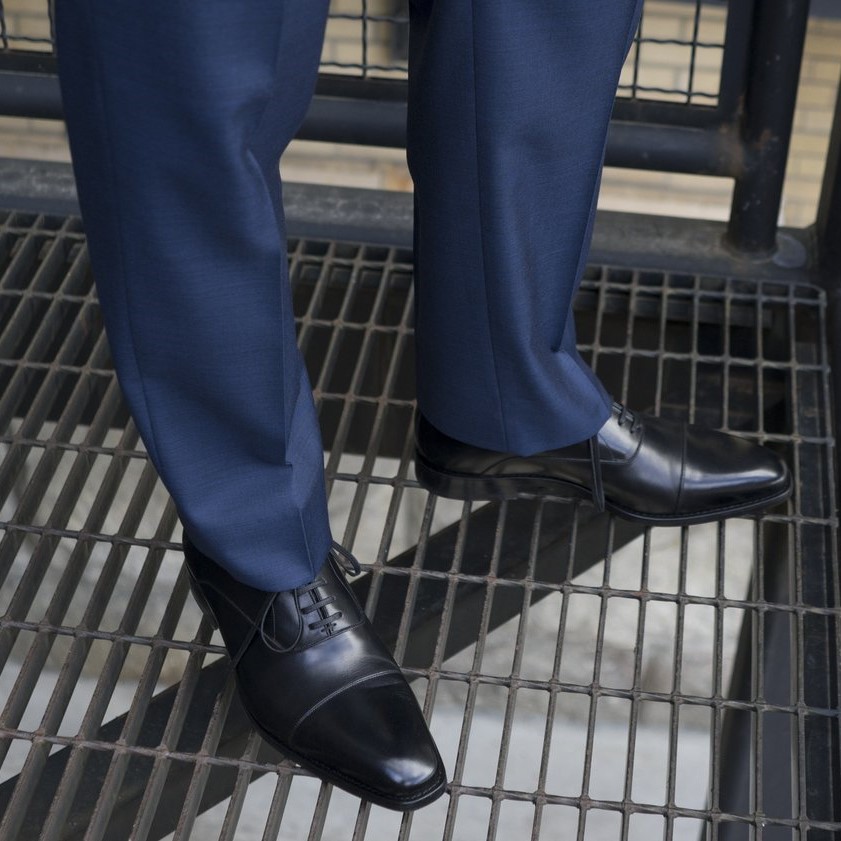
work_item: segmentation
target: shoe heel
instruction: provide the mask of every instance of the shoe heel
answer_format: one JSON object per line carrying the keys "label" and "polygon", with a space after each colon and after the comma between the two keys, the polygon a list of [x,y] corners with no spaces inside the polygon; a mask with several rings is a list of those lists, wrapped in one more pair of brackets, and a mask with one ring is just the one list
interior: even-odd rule
{"label": "shoe heel", "polygon": [[418,456],[415,461],[415,469],[417,480],[422,487],[436,495],[452,499],[475,501],[517,498],[517,489],[509,486],[505,479],[488,479],[480,477],[471,477],[467,478],[450,474],[446,474],[436,470],[428,465]]}
{"label": "shoe heel", "polygon": [[191,592],[194,599],[204,615],[214,629],[218,629],[218,623],[209,604],[194,577],[188,570],[188,579]]}

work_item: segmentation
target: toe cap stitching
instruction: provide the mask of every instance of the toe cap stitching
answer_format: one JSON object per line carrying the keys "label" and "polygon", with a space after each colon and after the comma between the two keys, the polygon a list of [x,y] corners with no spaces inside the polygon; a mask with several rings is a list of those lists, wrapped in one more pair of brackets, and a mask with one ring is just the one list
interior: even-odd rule
{"label": "toe cap stitching", "polygon": [[388,669],[376,672],[356,679],[330,693],[304,712],[289,730],[288,740],[291,744],[295,734],[305,720],[330,701],[339,695],[350,689],[377,678],[388,675],[394,675],[399,676],[402,681],[403,676],[400,670]]}

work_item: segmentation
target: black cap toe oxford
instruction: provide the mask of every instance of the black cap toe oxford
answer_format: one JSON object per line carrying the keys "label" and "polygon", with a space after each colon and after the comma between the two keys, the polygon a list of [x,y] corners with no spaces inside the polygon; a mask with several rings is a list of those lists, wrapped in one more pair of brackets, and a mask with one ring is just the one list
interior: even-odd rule
{"label": "black cap toe oxford", "polygon": [[571,495],[591,498],[597,506],[625,518],[652,525],[675,526],[712,521],[762,510],[784,501],[792,492],[792,480],[787,466],[775,453],[750,441],[725,433],[633,412],[615,403],[610,416],[595,437],[571,446],[530,455],[493,452],[449,438],[419,414],[416,429],[416,472],[419,483],[436,494],[459,499],[487,499],[514,498],[520,494]]}
{"label": "black cap toe oxford", "polygon": [[336,546],[312,583],[290,591],[267,593],[238,582],[184,537],[184,549],[193,592],[201,607],[220,630],[234,665],[240,698],[257,731],[274,747],[320,777],[357,796],[387,808],[408,812],[431,802],[445,792],[446,772],[417,702],[398,666],[380,641],[344,578],[343,561],[350,557]]}

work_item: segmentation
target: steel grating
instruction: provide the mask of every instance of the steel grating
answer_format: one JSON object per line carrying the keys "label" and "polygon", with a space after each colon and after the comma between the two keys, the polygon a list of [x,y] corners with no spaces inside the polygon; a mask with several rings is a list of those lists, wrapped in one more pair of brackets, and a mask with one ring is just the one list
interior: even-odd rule
{"label": "steel grating", "polygon": [[590,267],[576,304],[580,345],[615,395],[635,406],[740,432],[786,454],[798,480],[795,500],[765,517],[676,530],[642,529],[596,513],[587,504],[551,499],[474,506],[432,498],[415,483],[410,461],[413,396],[410,253],[355,243],[300,240],[289,243],[298,331],[320,409],[334,534],[358,554],[368,572],[353,585],[414,684],[453,780],[447,797],[410,817],[369,807],[280,760],[251,733],[237,704],[224,651],[192,602],[181,569],[177,520],[122,405],[101,327],[79,220],[5,212],[0,225],[0,446],[0,583],[0,839],[281,838],[520,839],[779,838],[830,839],[841,830],[838,697],[839,587],[825,295],[815,285],[602,266]]}
{"label": "steel grating", "polygon": [[[727,13],[720,0],[690,0],[677,4],[660,0],[647,0],[639,29],[619,87],[619,95],[624,98],[673,102],[715,107],[718,103]],[[366,78],[406,78],[407,65],[409,0],[332,0],[321,67],[324,72],[349,74]],[[0,50],[43,52],[53,50],[53,36],[49,13],[50,0],[0,3]]]}

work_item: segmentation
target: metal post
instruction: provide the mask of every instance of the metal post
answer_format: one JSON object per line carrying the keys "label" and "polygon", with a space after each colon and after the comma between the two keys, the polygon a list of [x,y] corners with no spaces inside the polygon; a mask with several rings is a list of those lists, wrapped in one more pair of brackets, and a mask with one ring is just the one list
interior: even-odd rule
{"label": "metal post", "polygon": [[[797,817],[794,764],[797,755],[793,717],[731,708],[725,712],[720,749],[719,803],[711,804],[725,814],[743,817],[742,821],[722,821],[718,831],[718,841],[747,841],[755,836],[755,822],[760,814],[771,819]],[[790,617],[782,611],[746,612],[744,616],[729,692],[730,699],[748,704],[788,706],[792,701],[792,660],[793,630]],[[790,581],[792,570],[785,525],[765,522],[765,556],[760,558],[752,591],[764,601],[787,605],[792,599]],[[792,837],[791,829],[771,825],[763,827],[763,838],[769,841],[783,841]]]}
{"label": "metal post", "polygon": [[743,174],[735,182],[727,240],[731,247],[750,256],[759,257],[770,256],[775,250],[776,229],[791,133],[810,0],[792,0],[785,3],[761,2],[756,4],[755,26],[748,57],[751,64],[744,108],[742,131],[745,158]]}
{"label": "metal post", "polygon": [[817,241],[818,256],[825,282],[834,287],[841,287],[841,82],[839,82],[838,98],[836,102],[835,115],[826,162],[815,228]]}

